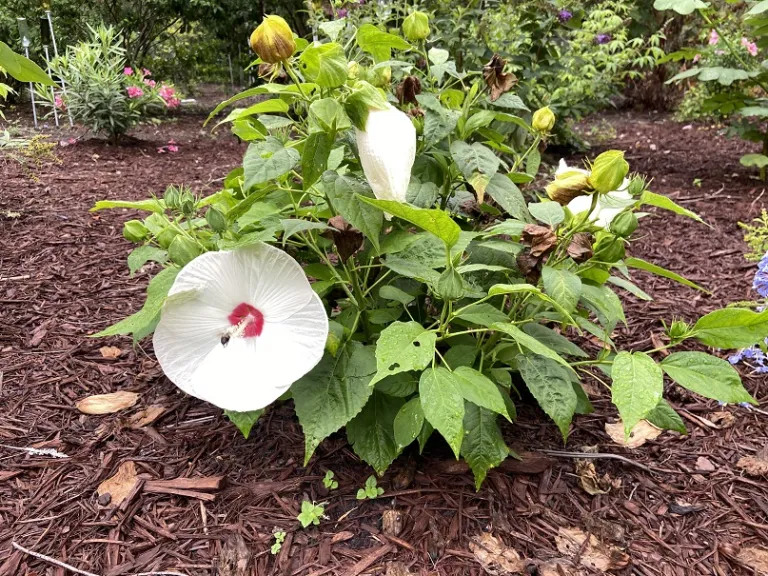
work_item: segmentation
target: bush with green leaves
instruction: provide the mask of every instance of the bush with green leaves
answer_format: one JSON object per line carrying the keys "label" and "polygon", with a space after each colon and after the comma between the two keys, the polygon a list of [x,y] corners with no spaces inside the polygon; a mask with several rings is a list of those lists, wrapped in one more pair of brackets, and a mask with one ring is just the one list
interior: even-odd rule
{"label": "bush with green leaves", "polygon": [[703,93],[701,109],[704,114],[730,118],[728,133],[749,141],[762,144],[762,153],[742,156],[741,163],[745,166],[759,168],[761,177],[765,181],[768,164],[768,131],[765,127],[765,120],[768,115],[768,74],[759,53],[768,49],[768,1],[745,2],[746,6],[735,10],[730,6],[720,8],[718,3],[699,0],[656,0],[654,5],[657,10],[670,10],[683,15],[697,14],[702,30],[699,36],[704,45],[684,48],[665,56],[662,61],[684,62],[684,69],[668,82],[696,82],[704,85],[696,94]]}
{"label": "bush with green leaves", "polygon": [[[514,435],[515,401],[525,387],[567,440],[575,416],[594,411],[580,382],[595,379],[609,390],[628,434],[643,418],[661,427],[684,431],[683,421],[663,398],[665,376],[695,393],[726,402],[754,402],[729,362],[701,351],[671,351],[688,340],[723,350],[749,346],[768,336],[768,313],[739,308],[716,310],[690,324],[677,319],[666,327],[666,342],[650,350],[619,350],[613,332],[627,322],[618,289],[650,299],[631,279],[631,270],[644,270],[704,291],[678,274],[626,253],[642,206],[656,206],[699,221],[694,213],[649,190],[644,179],[631,173],[621,151],[604,152],[584,169],[562,165],[544,192],[531,187],[540,165],[539,148],[554,120],[548,110],[533,114],[512,89],[502,60],[484,74],[470,71],[458,77],[434,69],[453,61],[435,45],[428,50],[429,68],[409,63],[425,46],[364,22],[345,45],[335,42],[339,31],[325,29],[322,43],[291,37],[287,26],[272,17],[254,41],[261,56],[292,80],[289,84],[268,83],[243,92],[218,106],[212,116],[250,96],[263,96],[263,101],[231,111],[221,122],[249,144],[241,166],[227,175],[220,190],[203,198],[186,189],[170,188],[164,196],[140,201],[101,201],[93,209],[128,208],[147,211],[147,218],[125,222],[124,236],[138,245],[127,259],[132,274],[153,260],[163,268],[151,279],[144,308],[98,335],[132,334],[137,341],[154,331],[154,350],[165,372],[179,387],[224,409],[234,423],[249,430],[273,401],[292,401],[305,438],[306,463],[326,437],[344,430],[355,453],[381,475],[408,446],[442,440],[470,465],[479,488],[489,471],[511,455],[502,430]],[[365,79],[385,66],[391,68],[392,81],[377,88]]]}
{"label": "bush with green leaves", "polygon": [[140,121],[152,115],[157,115],[180,104],[172,86],[152,79],[148,70],[134,69],[127,66],[120,33],[113,28],[102,26],[90,28],[91,40],[68,47],[65,53],[52,60],[50,66],[52,74],[66,84],[66,92],[60,91],[54,95],[49,88],[39,85],[36,91],[38,100],[58,109],[61,114],[69,113],[75,121],[85,126],[93,132],[106,134],[113,140],[117,140]]}

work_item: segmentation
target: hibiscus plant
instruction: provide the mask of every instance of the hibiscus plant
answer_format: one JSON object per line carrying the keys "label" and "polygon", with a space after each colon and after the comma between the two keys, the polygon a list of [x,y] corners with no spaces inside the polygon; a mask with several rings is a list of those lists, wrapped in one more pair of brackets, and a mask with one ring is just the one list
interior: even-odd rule
{"label": "hibiscus plant", "polygon": [[613,332],[626,319],[616,288],[650,299],[630,278],[630,269],[641,269],[704,290],[673,272],[625,254],[628,239],[638,225],[636,209],[648,204],[698,220],[695,214],[648,190],[645,179],[631,174],[621,151],[604,152],[584,168],[562,165],[541,195],[534,187],[542,147],[556,120],[547,108],[532,113],[512,90],[514,82],[498,57],[477,73],[445,73],[448,53],[428,43],[423,25],[401,34],[363,23],[345,46],[334,41],[339,30],[323,28],[329,38],[312,44],[293,36],[282,19],[269,16],[251,38],[263,74],[288,79],[288,83],[267,82],[227,100],[211,114],[254,95],[262,100],[231,112],[223,121],[248,145],[241,167],[228,174],[220,191],[201,199],[185,188],[169,188],[163,197],[134,202],[102,201],[93,208],[131,208],[150,212],[146,219],[126,222],[123,235],[139,245],[127,258],[132,274],[152,260],[164,268],[151,279],[144,308],[98,335],[132,334],[136,341],[153,332],[155,352],[166,375],[184,391],[223,408],[244,434],[271,403],[291,398],[305,437],[306,462],[325,438],[343,428],[355,452],[380,475],[409,444],[440,436],[472,468],[478,488],[489,470],[510,455],[499,422],[515,420],[515,401],[528,391],[567,439],[573,416],[593,411],[580,380],[593,378],[610,390],[627,433],[644,418],[663,428],[685,430],[681,419],[663,399],[664,375],[696,393],[725,402],[754,402],[727,361],[699,351],[666,352],[689,338],[718,349],[749,346],[768,335],[768,313],[736,308],[714,311],[691,325],[678,320],[666,327],[667,342],[647,352],[615,350]]}

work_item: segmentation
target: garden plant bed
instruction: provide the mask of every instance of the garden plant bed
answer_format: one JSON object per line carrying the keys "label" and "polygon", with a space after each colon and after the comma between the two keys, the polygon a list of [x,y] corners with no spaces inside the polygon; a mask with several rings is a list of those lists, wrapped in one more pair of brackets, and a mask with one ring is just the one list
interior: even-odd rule
{"label": "garden plant bed", "polygon": [[[93,139],[56,149],[62,163],[37,169],[35,183],[14,162],[4,164],[0,185],[0,446],[0,576],[66,572],[12,547],[12,542],[94,574],[111,575],[167,570],[191,574],[357,575],[366,573],[463,575],[484,573],[476,557],[487,557],[488,531],[542,573],[600,573],[586,567],[603,553],[567,540],[577,530],[591,534],[609,551],[612,572],[630,574],[750,574],[768,561],[749,555],[751,550],[768,547],[768,481],[747,475],[735,465],[742,456],[758,457],[768,442],[768,419],[764,412],[706,402],[673,385],[667,396],[685,418],[689,436],[666,432],[634,451],[615,445],[603,428],[617,415],[606,391],[593,383],[595,414],[577,418],[565,449],[555,426],[532,404],[518,403],[518,421],[504,427],[506,439],[523,461],[507,460],[476,493],[472,476],[435,437],[422,457],[411,447],[378,482],[386,492],[373,502],[354,497],[372,471],[357,458],[341,435],[321,444],[307,468],[302,468],[303,440],[290,406],[281,406],[262,417],[246,441],[217,408],[180,393],[163,375],[153,356],[149,340],[135,350],[127,337],[96,340],[87,337],[141,307],[147,273],[130,278],[124,261],[131,247],[120,235],[129,211],[88,212],[99,199],[141,199],[172,184],[188,184],[197,193],[217,190],[216,180],[241,162],[245,147],[224,131],[216,138],[200,131],[201,118],[185,118],[169,128],[140,130],[136,141],[118,148]],[[751,221],[768,203],[763,187],[737,161],[749,148],[741,141],[724,141],[713,127],[679,125],[660,115],[607,115],[618,136],[609,146],[625,150],[633,169],[656,177],[651,188],[701,215],[712,228],[655,209],[638,232],[629,252],[678,272],[713,291],[710,296],[650,275],[640,283],[655,300],[647,303],[626,295],[629,323],[615,339],[627,348],[645,349],[663,333],[660,320],[680,316],[688,321],[730,302],[748,299],[754,267],[742,258],[746,250],[737,221]],[[593,458],[597,474],[615,481],[607,494],[590,495],[583,489],[572,457],[545,451],[581,451],[586,445],[627,459]],[[87,396],[122,390],[139,393],[137,405],[105,417],[80,414],[74,403]],[[97,494],[97,487],[129,461],[141,478],[119,507]],[[303,499],[326,503],[322,524],[303,531],[296,520]],[[743,373],[746,387],[761,404],[768,402],[768,378]],[[57,458],[15,450],[29,447],[53,449],[69,457]],[[328,469],[334,472],[340,488],[328,493],[320,482]],[[288,532],[279,554],[270,553],[275,528]],[[579,568],[554,568],[544,562],[556,558],[576,562]],[[178,153],[157,153],[172,138],[180,145]],[[102,346],[118,347],[118,358],[103,357]]]}

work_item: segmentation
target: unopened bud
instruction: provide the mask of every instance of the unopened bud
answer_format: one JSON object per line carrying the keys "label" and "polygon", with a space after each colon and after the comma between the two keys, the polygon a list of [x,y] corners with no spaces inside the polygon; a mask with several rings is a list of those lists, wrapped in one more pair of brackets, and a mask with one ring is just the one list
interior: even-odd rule
{"label": "unopened bud", "polygon": [[261,24],[254,30],[250,38],[250,47],[264,62],[275,64],[290,58],[296,49],[296,45],[291,28],[285,20],[279,16],[270,15],[265,17]]}
{"label": "unopened bud", "polygon": [[360,64],[355,61],[351,61],[347,63],[348,73],[348,78],[353,79],[358,78],[360,71]]}
{"label": "unopened bud", "polygon": [[591,186],[599,193],[605,193],[616,191],[621,186],[629,171],[629,165],[624,158],[624,151],[609,150],[599,155],[594,161],[589,179]]}
{"label": "unopened bud", "polygon": [[402,29],[404,36],[411,41],[419,41],[424,40],[430,35],[429,19],[428,15],[419,11],[414,11],[406,17],[403,22]]}
{"label": "unopened bud", "polygon": [[449,268],[442,273],[438,281],[437,290],[441,298],[445,300],[457,300],[463,297],[465,292],[463,280],[461,276],[456,270]]}
{"label": "unopened bud", "polygon": [[370,71],[369,76],[371,84],[380,88],[385,88],[391,83],[392,71],[390,66],[381,66]]}
{"label": "unopened bud", "polygon": [[148,230],[140,220],[131,220],[124,223],[123,236],[131,242],[137,243],[140,242],[146,238],[148,234]]}
{"label": "unopened bud", "polygon": [[556,116],[549,107],[544,107],[535,111],[532,120],[532,127],[538,132],[544,134],[550,133],[556,122]]}
{"label": "unopened bud", "polygon": [[641,195],[645,191],[647,184],[644,178],[639,176],[635,176],[630,182],[628,189],[628,191],[633,197],[637,197]]}
{"label": "unopened bud", "polygon": [[168,251],[168,255],[172,262],[180,266],[184,266],[200,254],[200,247],[192,240],[182,235],[177,235],[170,244]]}
{"label": "unopened bud", "polygon": [[178,189],[174,187],[170,187],[166,189],[163,197],[166,207],[172,210],[178,209],[180,205],[180,193]]}
{"label": "unopened bud", "polygon": [[610,226],[610,230],[619,236],[625,238],[629,237],[638,227],[638,220],[634,213],[630,212],[622,212],[611,221]]}
{"label": "unopened bud", "polygon": [[226,217],[218,210],[214,208],[210,208],[206,214],[206,219],[211,228],[216,232],[223,232],[226,228],[227,224]]}
{"label": "unopened bud", "polygon": [[590,194],[593,191],[590,185],[588,176],[578,171],[568,171],[556,177],[554,181],[547,185],[546,190],[548,197],[561,205],[567,205],[576,197]]}

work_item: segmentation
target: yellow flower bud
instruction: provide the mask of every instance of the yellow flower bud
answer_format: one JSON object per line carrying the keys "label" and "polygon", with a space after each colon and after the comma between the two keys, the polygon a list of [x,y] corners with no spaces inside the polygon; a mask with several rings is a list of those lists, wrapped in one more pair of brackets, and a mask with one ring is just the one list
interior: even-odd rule
{"label": "yellow flower bud", "polygon": [[567,205],[576,197],[590,194],[592,190],[588,180],[588,176],[578,171],[568,171],[556,177],[556,179],[546,187],[546,192],[550,199],[562,205]]}
{"label": "yellow flower bud", "polygon": [[408,40],[415,41],[425,40],[430,35],[429,19],[428,15],[419,11],[414,11],[405,18],[402,25],[402,30],[404,35]]}
{"label": "yellow flower bud", "polygon": [[544,107],[539,109],[533,114],[532,123],[532,127],[538,132],[545,134],[550,133],[555,124],[556,116],[549,107]]}
{"label": "yellow flower bud", "polygon": [[296,45],[291,28],[282,17],[274,15],[265,16],[261,24],[254,30],[250,38],[250,47],[264,62],[275,64],[290,58],[296,49]]}

